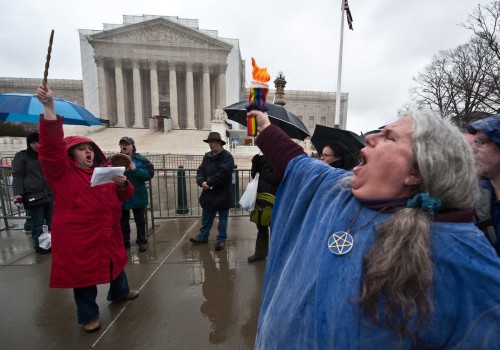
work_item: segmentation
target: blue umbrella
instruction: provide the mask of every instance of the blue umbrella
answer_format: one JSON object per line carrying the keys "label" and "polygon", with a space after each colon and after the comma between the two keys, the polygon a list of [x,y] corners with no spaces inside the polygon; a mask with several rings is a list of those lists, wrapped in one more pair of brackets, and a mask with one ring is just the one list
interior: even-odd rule
{"label": "blue umbrella", "polygon": [[[0,121],[9,122],[38,123],[40,114],[44,112],[42,103],[36,99],[36,96],[32,94],[24,94],[9,93],[5,94],[0,94]],[[57,114],[64,117],[64,124],[73,125],[83,125],[90,126],[103,124],[95,116],[83,107],[79,105],[63,99],[54,97],[54,106]]]}

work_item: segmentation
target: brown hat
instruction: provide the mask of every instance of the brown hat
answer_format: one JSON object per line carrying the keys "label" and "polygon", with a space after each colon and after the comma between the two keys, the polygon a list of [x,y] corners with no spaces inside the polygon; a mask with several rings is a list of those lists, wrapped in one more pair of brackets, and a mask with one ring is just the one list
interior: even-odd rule
{"label": "brown hat", "polygon": [[207,143],[212,140],[215,140],[220,142],[222,146],[226,144],[226,142],[222,140],[220,134],[217,132],[210,132],[207,138],[208,139],[202,140]]}

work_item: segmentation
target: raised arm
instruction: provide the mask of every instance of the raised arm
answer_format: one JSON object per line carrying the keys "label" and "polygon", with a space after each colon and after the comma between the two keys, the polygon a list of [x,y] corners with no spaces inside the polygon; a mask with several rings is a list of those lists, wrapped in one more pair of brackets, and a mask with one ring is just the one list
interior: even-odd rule
{"label": "raised arm", "polygon": [[256,110],[254,110],[247,113],[256,117],[257,121],[259,134],[256,141],[257,144],[263,153],[267,158],[277,176],[282,179],[289,161],[296,157],[305,153],[302,147],[294,142],[278,127],[271,124],[267,114]]}
{"label": "raised arm", "polygon": [[46,86],[41,85],[37,87],[36,93],[37,99],[43,104],[44,108],[44,113],[43,117],[47,120],[58,120],[55,112],[54,103],[54,95],[50,88],[46,84]]}
{"label": "raised arm", "polygon": [[66,150],[66,145],[64,140],[63,123],[63,118],[56,115],[54,105],[54,96],[49,86],[39,86],[36,91],[37,98],[44,106],[44,113],[40,117],[40,121],[39,130],[40,136],[38,152],[39,156],[39,161],[42,167],[43,172],[52,189],[56,188],[58,180],[62,178],[68,169],[68,156]]}

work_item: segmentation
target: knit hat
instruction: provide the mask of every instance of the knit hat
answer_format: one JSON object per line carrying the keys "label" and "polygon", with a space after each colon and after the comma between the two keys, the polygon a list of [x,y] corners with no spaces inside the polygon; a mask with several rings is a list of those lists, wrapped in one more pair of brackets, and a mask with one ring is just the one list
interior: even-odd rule
{"label": "knit hat", "polygon": [[34,132],[34,133],[29,134],[26,139],[27,143],[27,146],[31,146],[29,145],[33,142],[38,142],[39,140],[39,134],[38,132]]}

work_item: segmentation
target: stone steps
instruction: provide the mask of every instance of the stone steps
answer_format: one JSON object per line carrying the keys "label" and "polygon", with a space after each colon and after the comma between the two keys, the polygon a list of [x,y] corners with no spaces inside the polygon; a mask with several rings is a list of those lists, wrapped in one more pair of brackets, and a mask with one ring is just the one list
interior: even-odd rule
{"label": "stone steps", "polygon": [[[162,132],[152,132],[148,129],[118,128],[65,126],[65,136],[75,135],[84,136],[91,139],[107,154],[120,152],[118,141],[124,136],[133,137],[138,152],[146,156],[151,155],[171,154],[180,155],[202,155],[209,151],[208,144],[202,141],[208,136],[209,131],[203,130],[174,130],[170,131],[166,134]],[[17,138],[0,138],[0,159],[6,157],[12,158],[16,152],[26,148],[25,138],[21,137]],[[235,162],[239,169],[250,169],[252,160],[253,154],[234,154]]]}

